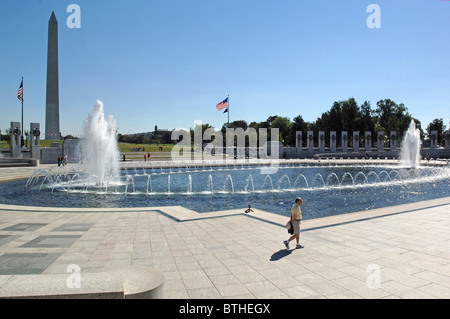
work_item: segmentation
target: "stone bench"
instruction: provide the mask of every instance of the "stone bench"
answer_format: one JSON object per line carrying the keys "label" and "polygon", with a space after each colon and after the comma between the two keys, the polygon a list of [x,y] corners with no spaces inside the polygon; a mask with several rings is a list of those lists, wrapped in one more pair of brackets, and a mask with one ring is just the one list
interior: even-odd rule
{"label": "stone bench", "polygon": [[82,271],[79,275],[79,281],[73,281],[73,274],[68,273],[56,274],[10,275],[0,275],[0,298],[4,298],[47,299],[147,299],[162,298],[162,287],[164,279],[162,274],[149,267],[141,267],[131,266],[108,272],[98,272],[84,273]]}
{"label": "stone bench", "polygon": [[0,167],[11,167],[30,166],[38,166],[39,164],[39,160],[31,158],[14,159],[10,158],[0,158]]}

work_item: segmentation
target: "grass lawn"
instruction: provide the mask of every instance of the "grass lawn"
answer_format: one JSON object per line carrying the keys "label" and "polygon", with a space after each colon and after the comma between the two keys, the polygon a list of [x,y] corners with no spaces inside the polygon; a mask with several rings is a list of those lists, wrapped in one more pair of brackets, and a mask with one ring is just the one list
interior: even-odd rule
{"label": "grass lawn", "polygon": [[[140,151],[143,152],[144,147],[145,148],[145,152],[161,152],[160,148],[159,150],[159,145],[155,144],[143,144],[123,143],[118,143],[119,151],[122,152],[130,152],[132,148],[135,148],[140,147]],[[56,142],[61,143],[64,141],[60,140],[41,140],[40,142],[41,148],[48,147],[50,147],[50,144]],[[171,152],[172,149],[174,145],[172,144],[164,144],[162,152]],[[9,149],[10,147],[9,141],[3,140],[1,142],[1,148]],[[162,143],[161,146],[163,145]]]}
{"label": "grass lawn", "polygon": [[[41,148],[47,147],[51,147],[49,146],[51,145],[49,144],[59,142],[57,143],[62,143],[62,140],[41,140],[40,143]],[[1,144],[1,148],[9,149],[10,147],[9,139],[8,141],[2,139]],[[28,147],[30,143],[30,142],[28,139]],[[25,142],[27,140],[24,140],[24,144]]]}
{"label": "grass lawn", "polygon": [[[132,148],[135,148],[140,147],[140,152],[144,152],[143,150],[145,147],[145,152],[151,152],[149,153],[157,152],[161,152],[158,145],[156,144],[143,144],[123,143],[119,143],[119,150],[121,153],[126,152],[130,152]],[[172,144],[161,144],[160,146],[164,145],[162,151],[165,152],[171,152],[172,149],[174,145]]]}

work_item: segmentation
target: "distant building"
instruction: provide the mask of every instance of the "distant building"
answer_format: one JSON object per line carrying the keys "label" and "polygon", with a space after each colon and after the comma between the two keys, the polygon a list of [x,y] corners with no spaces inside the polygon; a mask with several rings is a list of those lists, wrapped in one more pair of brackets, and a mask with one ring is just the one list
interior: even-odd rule
{"label": "distant building", "polygon": [[150,139],[159,139],[164,137],[168,134],[172,134],[170,133],[172,132],[166,129],[158,129],[152,132],[149,132],[145,133],[145,137],[149,138]]}

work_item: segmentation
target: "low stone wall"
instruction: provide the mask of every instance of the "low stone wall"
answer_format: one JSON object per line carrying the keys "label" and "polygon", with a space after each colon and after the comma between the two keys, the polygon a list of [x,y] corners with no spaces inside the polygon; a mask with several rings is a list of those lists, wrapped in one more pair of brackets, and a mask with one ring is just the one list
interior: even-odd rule
{"label": "low stone wall", "polygon": [[40,161],[35,159],[29,158],[13,159],[11,158],[0,158],[0,167],[8,167],[27,166],[38,166]]}
{"label": "low stone wall", "polygon": [[81,273],[76,275],[72,274],[52,274],[18,275],[4,276],[0,282],[0,298],[11,299],[80,299],[102,298],[111,299],[150,299],[163,298],[162,286],[164,282],[164,278],[162,274],[150,267],[127,266],[114,271],[106,272]]}
{"label": "low stone wall", "polygon": [[56,164],[58,161],[58,156],[59,156],[63,155],[63,151],[62,147],[49,147],[47,148],[41,148],[41,163],[44,164]]}
{"label": "low stone wall", "polygon": [[[338,159],[342,157],[343,159],[349,158],[353,159],[354,158],[360,159],[365,158],[398,159],[400,158],[401,150],[397,150],[393,151],[389,150],[377,151],[374,150],[370,151],[361,150],[360,152],[342,152],[330,153],[332,152],[317,153],[312,157],[317,158],[334,158]],[[450,149],[446,149],[442,148],[438,149],[426,148],[422,148],[420,152],[421,158],[424,159],[428,154],[429,158],[435,159],[439,158],[442,159],[446,159],[450,158]]]}
{"label": "low stone wall", "polygon": [[69,163],[75,163],[79,162],[78,145],[78,140],[68,139],[64,141],[62,146],[58,143],[52,143],[50,148],[41,148],[41,163],[46,164],[56,164],[58,161],[58,156],[67,155]]}

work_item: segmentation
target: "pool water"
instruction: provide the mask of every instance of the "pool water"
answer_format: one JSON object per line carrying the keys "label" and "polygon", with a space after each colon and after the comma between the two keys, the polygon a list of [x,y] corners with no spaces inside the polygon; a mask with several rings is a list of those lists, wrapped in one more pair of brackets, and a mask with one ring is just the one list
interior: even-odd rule
{"label": "pool water", "polygon": [[28,180],[0,183],[0,203],[16,205],[55,207],[88,208],[182,206],[201,213],[221,210],[238,209],[245,210],[249,204],[254,208],[288,216],[292,205],[296,197],[303,197],[303,219],[308,219],[366,210],[450,196],[450,171],[448,167],[427,167],[415,169],[400,168],[396,166],[310,166],[294,165],[276,168],[276,172],[259,167],[235,167],[160,169],[145,169],[123,170],[119,179],[106,185],[97,185],[77,172],[60,174],[36,174]]}

